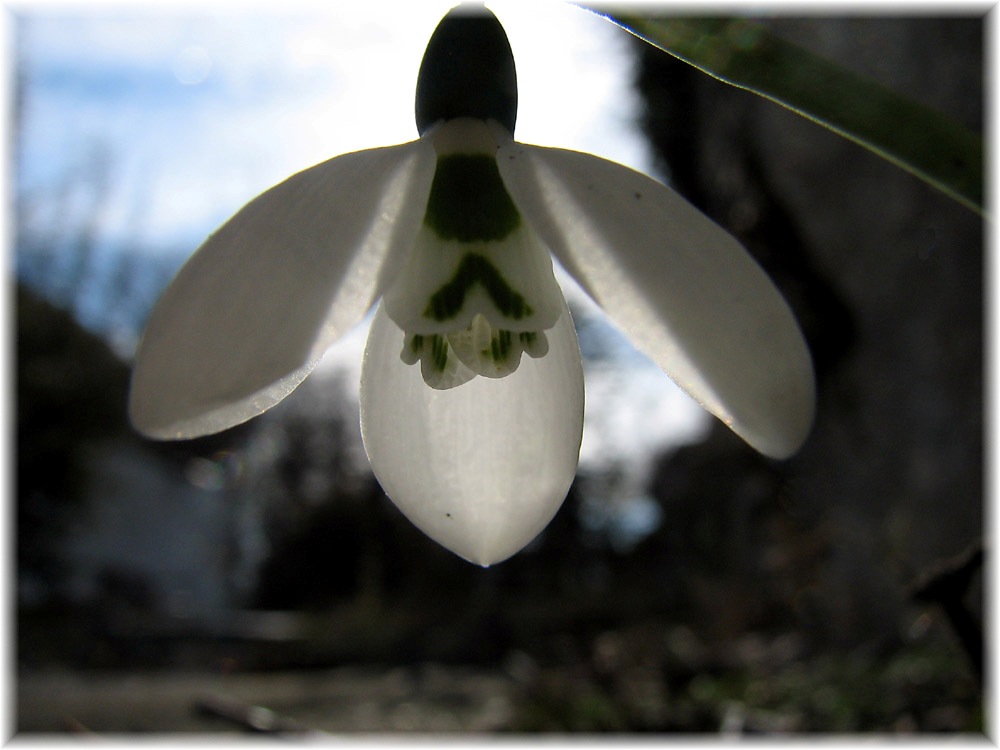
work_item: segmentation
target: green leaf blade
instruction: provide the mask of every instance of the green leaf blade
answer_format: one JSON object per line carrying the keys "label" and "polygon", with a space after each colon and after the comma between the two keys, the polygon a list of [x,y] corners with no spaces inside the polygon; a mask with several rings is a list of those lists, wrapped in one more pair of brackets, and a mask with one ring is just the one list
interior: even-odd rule
{"label": "green leaf blade", "polygon": [[978,213],[983,214],[983,168],[984,150],[982,137],[940,113],[896,93],[879,84],[771,34],[766,28],[745,19],[680,17],[671,18],[607,17],[643,40],[729,84],[763,96],[855,142],[908,171]]}

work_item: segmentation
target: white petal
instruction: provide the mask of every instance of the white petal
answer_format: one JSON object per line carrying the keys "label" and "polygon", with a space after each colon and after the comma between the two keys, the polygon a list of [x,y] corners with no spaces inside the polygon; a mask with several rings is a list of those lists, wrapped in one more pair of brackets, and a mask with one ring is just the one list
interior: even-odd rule
{"label": "white petal", "polygon": [[451,390],[434,390],[426,385],[417,367],[404,364],[399,355],[403,333],[380,306],[375,315],[364,359],[361,381],[361,424],[365,447],[379,483],[398,508],[428,536],[465,559],[484,566],[504,560],[522,549],[545,527],[565,499],[577,468],[583,421],[583,378],[580,352],[570,314],[563,301],[563,313],[548,334],[549,352],[539,359],[525,358],[517,371],[502,379],[476,378]]}
{"label": "white petal", "polygon": [[155,438],[188,438],[223,430],[263,412],[288,395],[312,369],[330,344],[360,320],[390,279],[389,275],[407,253],[422,217],[434,168],[434,152],[429,142],[416,142],[342,155],[297,174],[251,201],[206,241],[181,270],[151,313],[136,360],[130,399],[130,417],[138,430]]}
{"label": "white petal", "polygon": [[643,351],[656,361],[680,386],[760,452],[776,458],[787,457],[803,443],[813,420],[815,394],[811,358],[791,310],[768,277],[738,242],[673,191],[642,174],[594,156],[565,150],[514,144],[501,148],[498,159],[503,180],[520,210],[566,268]]}

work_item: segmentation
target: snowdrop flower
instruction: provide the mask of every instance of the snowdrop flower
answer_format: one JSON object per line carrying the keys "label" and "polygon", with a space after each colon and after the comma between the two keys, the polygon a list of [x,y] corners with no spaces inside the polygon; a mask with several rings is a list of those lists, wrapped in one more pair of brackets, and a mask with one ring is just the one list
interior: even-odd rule
{"label": "snowdrop flower", "polygon": [[227,429],[270,408],[294,390],[333,343],[361,320],[378,300],[363,361],[360,389],[362,437],[375,474],[388,496],[415,525],[457,555],[484,566],[506,559],[524,547],[545,527],[564,500],[576,471],[582,434],[584,395],[581,355],[569,310],[554,276],[550,252],[625,332],[687,392],[761,453],[786,458],[802,444],[812,420],[815,399],[811,361],[798,327],[782,296],[737,241],[668,188],[640,173],[588,154],[513,141],[517,96],[514,62],[506,35],[493,14],[481,7],[453,9],[430,39],[419,75],[416,99],[417,141],[339,156],[293,176],[254,199],[212,235],[182,269],[153,310],[137,354],[130,398],[130,417],[139,432],[161,439],[191,438]]}

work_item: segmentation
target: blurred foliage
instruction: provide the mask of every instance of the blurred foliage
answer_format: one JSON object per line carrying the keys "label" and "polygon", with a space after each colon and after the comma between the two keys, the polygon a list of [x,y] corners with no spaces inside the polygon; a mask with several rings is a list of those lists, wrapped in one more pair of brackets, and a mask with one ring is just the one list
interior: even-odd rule
{"label": "blurred foliage", "polygon": [[983,212],[983,138],[945,116],[770,33],[766,27],[746,19],[689,17],[655,18],[611,14],[610,18],[647,42],[721,80],[763,96],[867,148],[922,179],[974,211]]}
{"label": "blurred foliage", "polygon": [[15,289],[15,323],[16,442],[17,558],[19,571],[49,581],[59,576],[57,548],[71,513],[78,512],[86,497],[89,455],[86,447],[123,431],[125,424],[125,393],[129,370],[100,338],[83,330],[70,315],[18,283]]}
{"label": "blurred foliage", "polygon": [[647,623],[602,634],[595,642],[593,659],[588,667],[570,666],[540,669],[521,687],[516,703],[514,731],[549,732],[621,732],[716,733],[724,735],[788,735],[800,733],[937,732],[978,734],[984,731],[976,681],[938,645],[923,639],[886,653],[808,654],[793,633],[770,638],[751,632],[714,651],[726,655],[725,659],[705,658],[713,651],[685,627],[658,630]]}

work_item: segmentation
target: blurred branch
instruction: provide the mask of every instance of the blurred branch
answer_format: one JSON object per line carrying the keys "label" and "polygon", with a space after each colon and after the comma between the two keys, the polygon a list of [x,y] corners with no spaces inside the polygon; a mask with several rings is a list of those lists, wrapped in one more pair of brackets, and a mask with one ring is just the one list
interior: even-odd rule
{"label": "blurred branch", "polygon": [[289,734],[293,735],[312,734],[312,730],[296,721],[289,719],[261,706],[251,705],[235,699],[218,695],[207,695],[195,701],[195,709],[197,713],[226,720],[248,732],[270,734]]}
{"label": "blurred branch", "polygon": [[716,78],[769,99],[857,143],[911,173],[976,212],[983,215],[983,138],[937,111],[895,93],[872,80],[849,71],[821,57],[772,35],[765,27],[745,19],[677,17],[673,18],[649,18],[623,14],[601,14],[641,39]]}
{"label": "blurred branch", "polygon": [[964,600],[975,575],[981,571],[985,555],[981,540],[953,557],[938,563],[920,575],[909,588],[910,597],[916,600],[939,605],[944,612],[978,676],[981,680],[984,673],[983,632],[981,624],[974,618]]}

